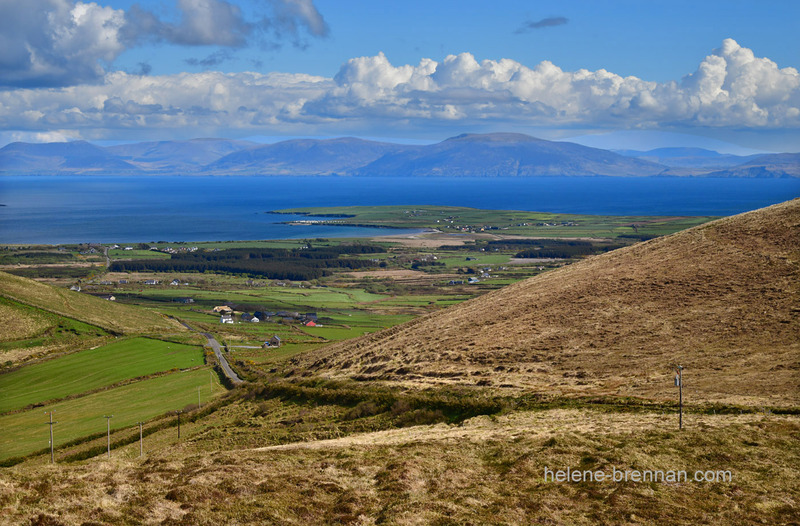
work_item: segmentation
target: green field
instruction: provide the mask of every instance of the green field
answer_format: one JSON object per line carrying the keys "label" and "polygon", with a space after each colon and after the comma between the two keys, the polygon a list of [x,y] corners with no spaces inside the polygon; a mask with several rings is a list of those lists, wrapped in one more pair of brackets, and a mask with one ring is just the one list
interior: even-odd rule
{"label": "green field", "polygon": [[[258,305],[262,304],[269,309],[276,310],[304,311],[324,308],[329,309],[346,308],[358,303],[377,301],[387,297],[382,295],[369,293],[362,290],[330,287],[309,288],[279,287],[271,286],[267,287],[240,289],[232,289],[223,291],[190,289],[175,287],[147,290],[145,296],[151,300],[167,302],[177,297],[191,297],[198,303],[219,305],[228,302],[233,302]],[[123,299],[126,295],[125,291],[119,291],[118,296]]]}
{"label": "green field", "polygon": [[134,338],[115,342],[98,348],[79,352],[28,366],[0,375],[0,413],[24,407],[28,405],[81,393],[130,379],[176,368],[189,368],[203,364],[203,352],[199,347],[145,338]]}
{"label": "green field", "polygon": [[542,237],[592,237],[615,238],[621,234],[662,235],[704,223],[715,218],[709,217],[681,217],[667,218],[655,216],[603,216],[547,213],[523,211],[485,210],[462,207],[430,206],[351,206],[347,207],[323,207],[288,209],[278,211],[279,213],[326,217],[337,224],[344,224],[401,228],[433,228],[448,233],[468,231],[508,235],[518,235]]}
{"label": "green field", "polygon": [[144,250],[135,250],[113,249],[108,251],[108,254],[111,259],[169,259],[170,254],[158,251]]}
{"label": "green field", "polygon": [[[23,455],[48,447],[49,440],[46,411],[54,411],[54,443],[56,447],[71,440],[106,430],[106,421],[103,415],[113,415],[111,422],[112,430],[133,425],[137,422],[146,420],[173,410],[178,410],[198,401],[198,386],[200,390],[201,402],[205,403],[211,398],[209,368],[202,368],[185,372],[177,372],[164,376],[138,382],[71,400],[56,403],[27,411],[0,416],[0,428],[4,430],[0,437],[0,459]],[[214,395],[225,392],[214,375]]]}

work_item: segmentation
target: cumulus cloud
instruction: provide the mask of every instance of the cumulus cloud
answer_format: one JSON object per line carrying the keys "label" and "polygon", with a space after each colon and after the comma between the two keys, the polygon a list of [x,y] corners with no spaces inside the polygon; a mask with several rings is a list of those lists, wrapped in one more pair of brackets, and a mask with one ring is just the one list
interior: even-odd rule
{"label": "cumulus cloud", "polygon": [[558,17],[550,17],[542,19],[538,21],[527,21],[519,28],[515,32],[515,34],[520,34],[529,32],[533,30],[564,25],[568,23],[569,19],[560,16]]}
{"label": "cumulus cloud", "polygon": [[125,48],[121,40],[120,30],[124,23],[124,12],[107,7],[102,7],[95,3],[74,2],[70,0],[27,0],[21,3],[5,1],[0,2],[0,84],[8,86],[62,86],[101,80],[105,72],[104,65],[114,60]]}
{"label": "cumulus cloud", "polygon": [[[263,5],[265,11],[249,21],[238,6],[225,0],[176,0],[177,21],[167,21],[135,4],[127,11],[78,0],[28,0],[22,1],[0,0],[0,87],[62,87],[102,81],[112,62],[127,48],[147,43],[160,42],[184,46],[219,46],[229,49],[258,44],[273,48],[286,39],[299,46],[306,46],[302,36],[323,37],[328,35],[328,25],[311,0],[271,0]],[[197,65],[210,68],[231,56],[222,51],[197,60]]]}
{"label": "cumulus cloud", "polygon": [[655,129],[664,127],[760,129],[796,129],[800,127],[800,74],[792,67],[783,68],[729,39],[701,61],[695,72],[675,81],[659,83],[602,70],[565,71],[547,60],[531,67],[509,59],[477,61],[470,53],[447,56],[441,62],[426,58],[414,65],[393,65],[385,55],[354,58],[344,64],[334,78],[292,74],[219,73],[213,72],[146,77],[117,72],[106,75],[104,84],[53,90],[20,89],[0,92],[0,125],[7,130],[71,129],[113,136],[129,130],[216,130],[220,133],[238,132],[313,134],[363,133],[387,127],[424,130],[434,126],[449,126],[454,130],[472,129],[488,124],[497,128]]}

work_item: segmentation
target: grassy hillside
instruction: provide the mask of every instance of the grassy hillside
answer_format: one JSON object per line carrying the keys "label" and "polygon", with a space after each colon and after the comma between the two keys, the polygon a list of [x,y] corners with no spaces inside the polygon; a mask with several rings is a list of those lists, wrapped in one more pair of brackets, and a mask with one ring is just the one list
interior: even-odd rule
{"label": "grassy hillside", "polygon": [[[152,312],[119,304],[76,292],[57,288],[28,279],[0,272],[0,296],[59,315],[81,321],[115,333],[137,333],[170,331],[175,332],[185,330],[181,325]],[[10,330],[18,331],[13,326],[6,329],[0,329],[0,336],[5,340],[5,331]]]}
{"label": "grassy hillside", "polygon": [[519,388],[548,395],[636,396],[664,400],[675,398],[671,363],[685,366],[685,397],[691,401],[796,406],[800,401],[800,302],[800,198],[786,203],[721,220],[596,257],[526,280],[473,300],[381,332],[321,349],[292,360],[298,370],[313,369],[328,376],[389,381],[409,385],[475,384],[505,389]]}
{"label": "grassy hillside", "polygon": [[37,356],[43,356],[53,352],[66,351],[97,346],[110,339],[109,333],[95,326],[1,297],[0,298],[0,362],[6,367]]}
{"label": "grassy hillside", "polygon": [[[264,408],[244,401],[217,412],[204,422],[183,425],[183,440],[177,441],[174,427],[145,437],[145,459],[138,459],[138,442],[83,463],[30,464],[0,471],[0,507],[9,523],[29,524],[138,523],[193,524],[442,524],[580,524],[795,524],[798,514],[796,503],[800,497],[795,467],[800,461],[797,417],[756,414],[732,415],[692,415],[688,429],[681,433],[674,429],[674,420],[659,413],[618,413],[573,409],[521,412],[494,417],[478,416],[459,425],[427,425],[345,435],[330,422],[334,437],[323,441],[312,438],[337,412],[330,405],[267,404]],[[544,478],[546,470],[656,472],[684,471],[688,478],[679,482],[566,482]],[[710,472],[711,481],[694,480],[696,471]],[[95,431],[104,431],[104,419],[92,421]],[[105,437],[97,441],[102,453]]]}

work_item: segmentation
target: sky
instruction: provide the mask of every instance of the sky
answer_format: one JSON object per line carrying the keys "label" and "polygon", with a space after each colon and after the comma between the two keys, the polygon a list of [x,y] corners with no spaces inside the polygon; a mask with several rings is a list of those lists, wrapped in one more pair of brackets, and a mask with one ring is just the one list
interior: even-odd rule
{"label": "sky", "polygon": [[800,3],[795,0],[748,1],[572,0],[552,1],[480,0],[375,1],[359,0],[98,0],[0,0],[0,145],[14,141],[43,142],[84,139],[101,143],[210,137],[247,138],[268,142],[290,138],[351,136],[405,142],[433,142],[461,133],[518,132],[553,140],[569,140],[604,148],[648,149],[663,146],[699,146],[737,154],[764,151],[800,151]]}

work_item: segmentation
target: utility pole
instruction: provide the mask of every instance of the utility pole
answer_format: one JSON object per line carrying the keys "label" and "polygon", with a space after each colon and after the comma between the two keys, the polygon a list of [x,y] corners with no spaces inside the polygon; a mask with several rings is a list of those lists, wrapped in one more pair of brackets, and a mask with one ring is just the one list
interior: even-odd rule
{"label": "utility pole", "polygon": [[198,409],[201,409],[201,400],[200,387],[199,385],[197,389],[198,395]]}
{"label": "utility pole", "polygon": [[181,421],[180,416],[183,411],[179,410],[177,412],[176,410],[177,418],[177,424],[178,422],[177,431],[178,435],[177,436],[179,440],[181,435],[180,429],[180,427]]}
{"label": "utility pole", "polygon": [[213,369],[211,369],[209,370],[210,376],[210,396],[213,395]]}
{"label": "utility pole", "polygon": [[138,426],[139,426],[140,436],[140,455],[138,456],[142,457],[143,455],[143,434],[142,430],[143,422],[137,422]]}
{"label": "utility pole", "polygon": [[50,463],[54,465],[54,454],[53,431],[53,425],[58,422],[54,422],[52,419],[52,413],[56,410],[52,410],[44,413],[49,414],[49,420],[48,425],[49,423],[50,443]]}
{"label": "utility pole", "polygon": [[113,418],[113,415],[103,415],[105,416],[103,417],[107,419],[107,446],[108,458],[110,458],[110,419]]}
{"label": "utility pole", "polygon": [[675,384],[679,389],[679,429],[683,430],[682,429],[682,374],[683,366],[679,365],[675,367],[677,374],[675,378]]}

